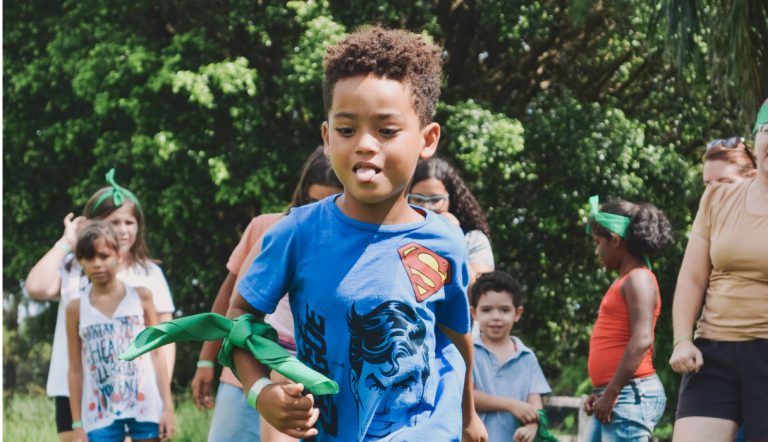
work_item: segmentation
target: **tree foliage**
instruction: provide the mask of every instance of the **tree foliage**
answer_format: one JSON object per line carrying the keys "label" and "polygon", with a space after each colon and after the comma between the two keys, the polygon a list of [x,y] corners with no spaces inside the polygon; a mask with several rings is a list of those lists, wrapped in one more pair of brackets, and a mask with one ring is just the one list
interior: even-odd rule
{"label": "tree foliage", "polygon": [[[104,173],[114,165],[119,182],[136,192],[146,208],[150,247],[163,266],[182,315],[207,310],[225,273],[224,263],[252,215],[284,208],[304,157],[320,142],[319,127],[324,117],[320,89],[324,48],[361,24],[372,23],[404,27],[429,35],[445,48],[445,83],[437,119],[444,127],[441,153],[460,168],[488,213],[498,267],[512,272],[526,285],[527,311],[518,331],[537,352],[550,378],[556,381],[565,370],[580,367],[600,299],[612,277],[600,269],[583,229],[590,194],[652,202],[667,212],[678,234],[675,248],[654,262],[661,284],[665,310],[657,328],[657,364],[670,384],[677,381],[665,368],[669,352],[671,296],[688,228],[702,187],[696,171],[705,139],[747,131],[748,122],[735,119],[741,102],[714,89],[697,67],[672,64],[664,56],[663,10],[646,2],[528,1],[312,1],[132,2],[34,0],[5,3],[4,124],[4,297],[18,296],[19,281],[61,234],[61,220],[68,211],[80,212],[89,195],[102,186]],[[196,349],[180,353],[180,367],[193,365]],[[191,372],[181,371],[176,380],[185,385]],[[38,340],[50,339],[48,328],[35,336]],[[560,390],[571,393],[576,386],[564,382]],[[19,328],[7,319],[10,331]]]}

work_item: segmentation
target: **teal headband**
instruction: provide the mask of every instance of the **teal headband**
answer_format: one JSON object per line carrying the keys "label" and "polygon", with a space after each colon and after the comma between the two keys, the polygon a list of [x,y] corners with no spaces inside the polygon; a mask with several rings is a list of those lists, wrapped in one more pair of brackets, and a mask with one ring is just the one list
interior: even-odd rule
{"label": "teal headband", "polygon": [[[629,217],[621,215],[603,212],[599,211],[599,195],[590,196],[589,202],[590,206],[590,218],[594,220],[599,224],[607,229],[623,238],[626,238],[626,233],[631,221]],[[589,224],[587,224],[586,229],[587,233],[591,235],[591,229]]]}
{"label": "teal headband", "polygon": [[761,108],[758,113],[753,131],[753,134],[756,134],[759,128],[763,125],[768,123],[768,99],[763,104]]}
{"label": "teal headband", "polygon": [[141,206],[136,196],[129,190],[117,184],[114,177],[116,169],[112,168],[107,173],[105,177],[107,183],[111,185],[111,189],[104,192],[98,199],[91,210],[91,214],[92,216],[97,209],[107,198],[112,197],[115,207],[121,207],[127,197],[141,212]]}
{"label": "teal headband", "polygon": [[[594,195],[589,198],[590,210],[590,218],[594,220],[599,224],[611,232],[616,234],[625,240],[628,228],[631,223],[631,218],[626,216],[599,211],[599,195]],[[651,264],[649,258],[643,255],[643,259],[648,268],[651,269]],[[587,234],[591,234],[591,229],[589,223],[587,223],[586,230]]]}

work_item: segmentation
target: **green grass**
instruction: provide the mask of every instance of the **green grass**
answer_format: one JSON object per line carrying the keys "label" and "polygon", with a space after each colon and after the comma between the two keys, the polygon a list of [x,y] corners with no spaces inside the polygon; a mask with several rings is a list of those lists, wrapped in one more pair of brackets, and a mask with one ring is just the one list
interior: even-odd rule
{"label": "green grass", "polygon": [[[12,397],[5,396],[3,407],[3,441],[24,442],[57,442],[58,438],[56,433],[54,407],[53,400],[44,396],[26,395],[17,394]],[[176,420],[176,432],[173,438],[173,442],[201,442],[206,441],[210,421],[213,411],[209,410],[198,412],[189,396],[176,398],[175,416]]]}

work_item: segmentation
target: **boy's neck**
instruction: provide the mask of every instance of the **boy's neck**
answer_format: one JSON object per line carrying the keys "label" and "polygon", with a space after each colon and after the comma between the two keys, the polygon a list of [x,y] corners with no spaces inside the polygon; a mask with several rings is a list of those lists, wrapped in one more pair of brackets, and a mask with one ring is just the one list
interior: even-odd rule
{"label": "boy's neck", "polygon": [[375,204],[367,204],[356,201],[345,192],[343,195],[336,200],[337,207],[347,216],[357,221],[373,224],[383,225],[392,224],[403,224],[417,222],[424,220],[424,216],[415,210],[408,204],[404,194],[400,194],[388,200]]}
{"label": "boy's neck", "polygon": [[503,338],[497,339],[490,339],[485,335],[481,335],[481,338],[484,345],[495,354],[503,353],[504,354],[509,354],[517,352],[517,346],[512,336],[508,336]]}

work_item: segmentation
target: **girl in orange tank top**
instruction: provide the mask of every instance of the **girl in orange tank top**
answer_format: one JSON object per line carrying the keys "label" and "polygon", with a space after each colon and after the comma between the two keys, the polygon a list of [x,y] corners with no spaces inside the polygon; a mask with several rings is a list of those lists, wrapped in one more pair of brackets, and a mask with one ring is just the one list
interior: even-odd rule
{"label": "girl in orange tank top", "polygon": [[590,378],[595,389],[585,402],[585,413],[593,416],[587,431],[587,441],[616,440],[650,440],[654,428],[663,413],[667,397],[652,365],[652,352],[655,324],[660,312],[661,302],[659,288],[648,257],[656,254],[672,243],[672,227],[663,212],[651,204],[636,204],[621,200],[611,201],[600,207],[598,197],[594,196],[590,200],[591,210],[587,231],[596,243],[595,252],[606,269],[619,272],[619,276],[603,296],[590,340],[588,367]]}

